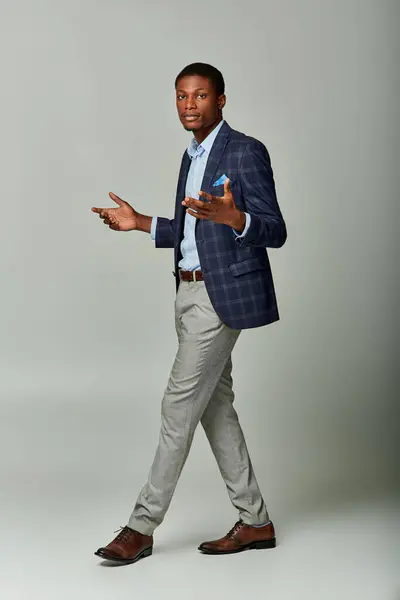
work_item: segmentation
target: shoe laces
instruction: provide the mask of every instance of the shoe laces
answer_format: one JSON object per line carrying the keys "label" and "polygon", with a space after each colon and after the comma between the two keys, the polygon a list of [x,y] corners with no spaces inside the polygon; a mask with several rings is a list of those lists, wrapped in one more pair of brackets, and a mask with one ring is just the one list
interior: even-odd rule
{"label": "shoe laces", "polygon": [[235,524],[228,533],[226,537],[234,537],[237,532],[244,526],[244,523],[240,520],[235,523]]}
{"label": "shoe laces", "polygon": [[120,526],[120,528],[113,533],[118,533],[117,537],[115,538],[115,542],[127,542],[130,538],[133,532],[134,531],[127,526]]}

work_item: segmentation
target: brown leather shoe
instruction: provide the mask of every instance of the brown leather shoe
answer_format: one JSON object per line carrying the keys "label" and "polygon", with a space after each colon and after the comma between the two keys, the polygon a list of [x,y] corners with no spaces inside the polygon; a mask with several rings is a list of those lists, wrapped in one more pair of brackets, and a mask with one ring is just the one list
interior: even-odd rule
{"label": "brown leather shoe", "polygon": [[98,549],[94,554],[102,558],[118,562],[124,564],[129,564],[135,562],[141,558],[152,555],[153,541],[153,536],[144,535],[137,531],[127,526],[123,526],[115,539],[106,546]]}
{"label": "brown leather shoe", "polygon": [[239,552],[250,549],[275,548],[276,544],[275,531],[272,522],[262,527],[254,527],[246,524],[239,520],[224,537],[214,541],[203,542],[198,549],[207,554],[225,554]]}

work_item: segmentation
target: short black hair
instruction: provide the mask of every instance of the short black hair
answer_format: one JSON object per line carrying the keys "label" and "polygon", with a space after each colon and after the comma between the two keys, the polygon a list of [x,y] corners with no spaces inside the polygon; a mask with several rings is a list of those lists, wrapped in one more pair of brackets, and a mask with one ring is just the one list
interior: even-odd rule
{"label": "short black hair", "polygon": [[223,76],[221,72],[216,68],[210,64],[197,62],[187,65],[178,75],[175,80],[175,88],[176,90],[179,80],[185,76],[198,75],[207,78],[212,84],[216,92],[217,96],[223,95],[225,92],[225,84]]}

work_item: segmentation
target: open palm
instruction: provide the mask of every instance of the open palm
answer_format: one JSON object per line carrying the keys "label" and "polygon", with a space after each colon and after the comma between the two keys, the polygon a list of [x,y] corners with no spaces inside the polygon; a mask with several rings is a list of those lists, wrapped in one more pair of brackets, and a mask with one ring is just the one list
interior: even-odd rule
{"label": "open palm", "polygon": [[138,229],[138,213],[134,210],[132,206],[111,192],[109,193],[110,198],[118,204],[119,208],[104,208],[92,207],[92,211],[99,214],[99,217],[105,221],[103,222],[112,229],[120,231],[128,231]]}

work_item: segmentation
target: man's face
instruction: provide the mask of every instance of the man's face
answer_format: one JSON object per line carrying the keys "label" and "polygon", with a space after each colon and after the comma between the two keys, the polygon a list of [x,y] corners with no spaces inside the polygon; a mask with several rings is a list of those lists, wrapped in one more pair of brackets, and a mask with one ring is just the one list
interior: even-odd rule
{"label": "man's face", "polygon": [[181,122],[186,130],[196,132],[210,128],[216,121],[220,120],[221,111],[225,104],[226,100],[225,95],[217,96],[213,84],[206,78],[195,74],[190,76],[185,76],[178,80],[176,91],[176,103],[179,117]]}

